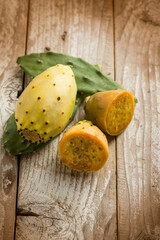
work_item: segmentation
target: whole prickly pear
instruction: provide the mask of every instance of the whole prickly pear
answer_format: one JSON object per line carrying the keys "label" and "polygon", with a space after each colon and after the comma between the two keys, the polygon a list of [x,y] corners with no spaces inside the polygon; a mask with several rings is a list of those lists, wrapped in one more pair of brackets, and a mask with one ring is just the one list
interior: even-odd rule
{"label": "whole prickly pear", "polygon": [[17,104],[15,113],[15,117],[19,134],[29,141],[38,144],[42,142],[46,142],[54,137],[58,134],[64,129],[68,122],[72,114],[73,108],[74,108],[77,91],[77,87],[72,69],[68,66],[59,64],[49,68],[33,79],[30,83],[25,89],[21,95]]}

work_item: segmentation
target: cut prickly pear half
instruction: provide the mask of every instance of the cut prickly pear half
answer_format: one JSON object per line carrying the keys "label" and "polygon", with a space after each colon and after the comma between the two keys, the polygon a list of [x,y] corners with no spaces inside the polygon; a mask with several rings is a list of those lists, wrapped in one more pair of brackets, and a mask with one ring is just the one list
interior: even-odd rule
{"label": "cut prickly pear half", "polygon": [[106,124],[107,128],[107,132],[111,135],[117,135],[119,134],[127,127],[131,120],[133,116],[134,108],[134,100],[132,95],[127,92],[128,93],[123,94],[115,99],[108,112],[108,114],[106,118],[107,119]]}
{"label": "cut prickly pear half", "polygon": [[85,101],[85,107],[84,107],[87,119],[92,121],[95,124],[103,131],[113,136],[119,135],[129,124],[132,119],[134,111],[134,105],[135,107],[134,99],[133,95],[129,92],[121,89],[117,90],[116,90],[105,92],[100,92],[95,94],[90,97],[87,97]]}
{"label": "cut prickly pear half", "polygon": [[21,95],[18,101],[15,113],[15,117],[17,125],[17,129],[20,135],[31,143],[39,143],[48,141],[60,133],[65,127],[69,121],[72,115],[73,110],[75,103],[77,91],[77,87],[72,69],[68,66],[58,64],[57,66],[51,67],[43,72],[33,79],[25,89]]}
{"label": "cut prickly pear half", "polygon": [[[118,83],[102,73],[99,67],[99,65],[93,65],[80,58],[78,58],[68,55],[58,53],[50,52],[46,52],[44,53],[35,53],[28,55],[22,56],[18,58],[17,62],[24,71],[28,74],[34,77],[36,76],[48,68],[55,65],[60,63],[64,65],[68,65],[72,66],[72,69],[74,73],[77,86],[77,90],[86,94],[93,94],[100,91],[106,91],[119,89],[123,89],[125,88]],[[135,98],[135,102],[137,102],[136,96]]]}
{"label": "cut prickly pear half", "polygon": [[59,144],[59,154],[62,161],[68,167],[78,171],[87,172],[93,172],[97,171],[102,168],[105,164],[108,158],[109,153],[108,150],[108,142],[105,135],[103,133],[98,127],[93,125],[91,122],[87,121],[84,120],[73,126],[68,130],[65,132]]}

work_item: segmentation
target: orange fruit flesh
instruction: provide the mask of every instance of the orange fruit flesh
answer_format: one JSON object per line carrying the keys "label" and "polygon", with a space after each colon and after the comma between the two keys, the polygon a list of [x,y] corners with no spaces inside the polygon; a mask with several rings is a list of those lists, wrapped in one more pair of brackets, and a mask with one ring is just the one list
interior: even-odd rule
{"label": "orange fruit flesh", "polygon": [[107,122],[106,120],[107,128],[107,132],[111,135],[117,135],[119,134],[127,127],[131,120],[133,116],[134,108],[134,100],[132,96],[130,94],[126,93],[121,95],[117,98],[113,102],[108,112],[107,117]]}
{"label": "orange fruit flesh", "polygon": [[86,134],[79,134],[75,134],[65,137],[63,144],[61,144],[60,152],[60,156],[63,163],[67,166],[73,169],[78,171],[89,172],[93,172],[98,170],[104,166],[108,157],[108,153],[102,142],[101,142],[97,139]]}

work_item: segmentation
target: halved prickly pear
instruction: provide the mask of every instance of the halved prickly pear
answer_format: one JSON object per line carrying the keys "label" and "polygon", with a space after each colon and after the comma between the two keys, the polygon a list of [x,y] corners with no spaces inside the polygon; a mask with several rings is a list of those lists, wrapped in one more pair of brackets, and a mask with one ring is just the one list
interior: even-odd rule
{"label": "halved prickly pear", "polygon": [[64,129],[72,115],[73,109],[74,108],[77,91],[77,87],[72,69],[68,66],[59,64],[55,66],[48,69],[33,79],[30,83],[25,89],[21,95],[18,101],[15,113],[15,117],[19,134],[29,141],[38,144],[42,142],[46,142],[54,137],[58,134]]}
{"label": "halved prickly pear", "polygon": [[79,122],[75,125],[65,132],[59,144],[59,151],[60,157],[63,163],[67,166],[73,169],[78,171],[89,172],[94,172],[102,168],[105,164],[108,158],[109,153],[108,150],[108,142],[105,135],[103,133],[98,127],[93,125],[92,122],[83,120]]}
{"label": "halved prickly pear", "polygon": [[111,91],[104,92],[100,92],[86,98],[84,107],[87,119],[90,120],[99,127],[102,131],[107,133],[110,135],[115,136],[121,133],[127,127],[131,120],[133,116],[135,103],[134,102],[134,98],[133,96],[130,92],[120,89]]}

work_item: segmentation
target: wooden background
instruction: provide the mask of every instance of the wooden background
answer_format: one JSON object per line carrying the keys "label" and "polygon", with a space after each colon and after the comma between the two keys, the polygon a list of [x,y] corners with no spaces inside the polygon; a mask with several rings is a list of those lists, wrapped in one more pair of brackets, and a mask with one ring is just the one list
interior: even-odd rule
{"label": "wooden background", "polygon": [[[116,138],[108,138],[110,154],[109,159],[105,167],[97,173],[86,174],[73,171],[64,166],[60,161],[57,150],[58,142],[62,135],[56,138],[42,150],[18,158],[7,154],[1,146],[0,151],[0,239],[5,240],[68,240],[113,240],[117,239],[124,240],[160,240],[160,234],[160,87],[160,0],[154,0],[33,0],[0,0],[0,128],[1,138],[6,120],[15,109],[18,92],[25,87],[29,78],[25,77],[23,73],[16,63],[17,57],[26,54],[47,51],[48,47],[52,51],[64,53],[83,58],[93,64],[101,64],[104,73],[109,75],[138,97],[139,101],[136,107],[133,119],[126,131]],[[73,123],[84,118],[82,107],[77,114]]]}

